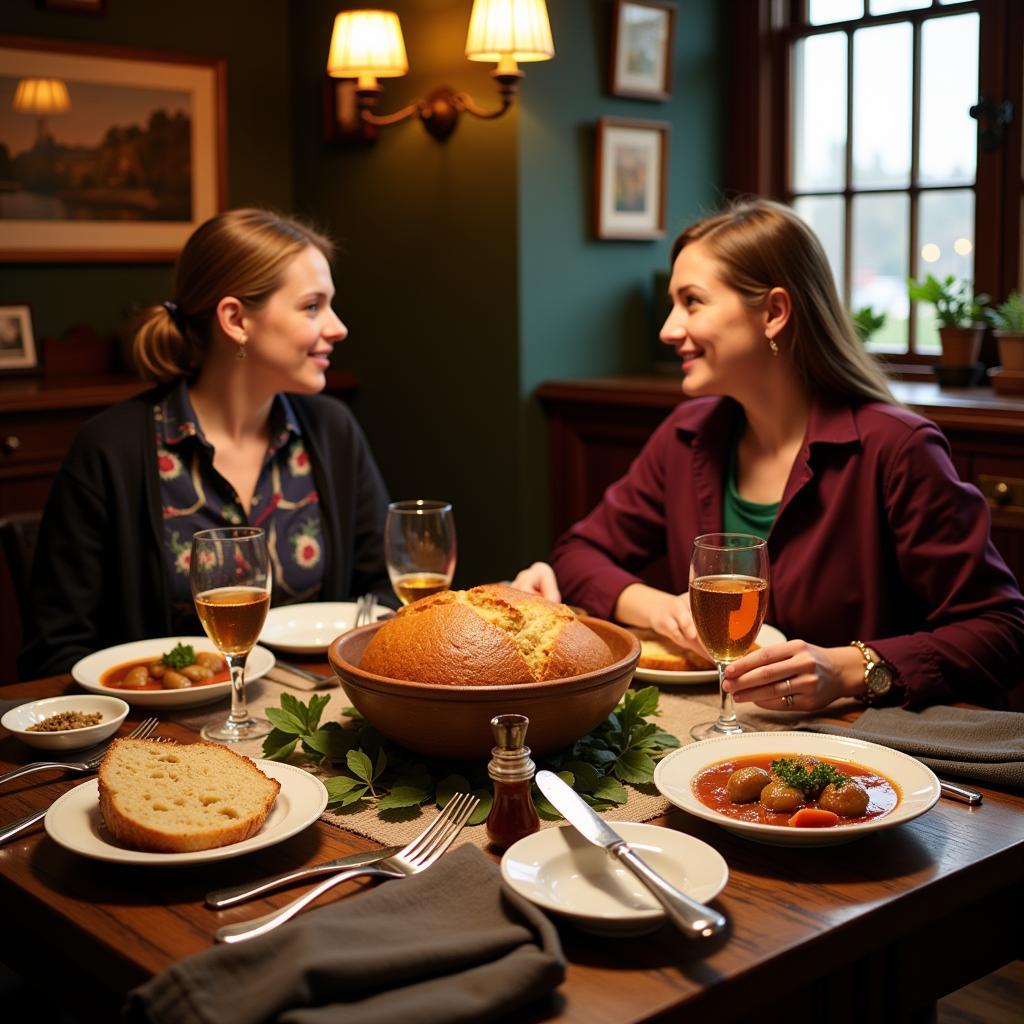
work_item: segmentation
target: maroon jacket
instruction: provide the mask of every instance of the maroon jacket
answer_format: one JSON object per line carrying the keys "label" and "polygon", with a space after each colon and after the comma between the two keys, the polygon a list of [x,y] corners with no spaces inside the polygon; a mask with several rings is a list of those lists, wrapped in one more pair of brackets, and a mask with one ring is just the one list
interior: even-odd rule
{"label": "maroon jacket", "polygon": [[[908,707],[963,701],[994,707],[1006,706],[1006,693],[1024,677],[1024,601],[1013,577],[991,542],[989,509],[979,491],[958,479],[945,438],[933,423],[899,406],[871,403],[855,406],[813,406],[803,447],[795,460],[768,543],[772,577],[767,620],[788,635],[828,648],[859,639],[875,649],[898,670]],[[552,559],[564,600],[610,618],[619,594],[652,559],[667,553],[673,586],[678,593],[686,590],[694,537],[721,529],[724,478],[732,439],[740,425],[742,412],[731,399],[703,398],[684,401],[657,429],[626,475],[608,489],[598,507],[557,541]]]}

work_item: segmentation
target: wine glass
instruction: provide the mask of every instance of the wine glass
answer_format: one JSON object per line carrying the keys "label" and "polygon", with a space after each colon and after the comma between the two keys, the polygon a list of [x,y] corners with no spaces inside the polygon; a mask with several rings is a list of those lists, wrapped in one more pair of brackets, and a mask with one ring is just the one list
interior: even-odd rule
{"label": "wine glass", "polygon": [[450,585],[455,569],[457,547],[454,521],[451,504],[447,502],[421,499],[395,502],[389,505],[385,528],[385,558],[393,589],[403,604],[446,590]]}
{"label": "wine glass", "polygon": [[261,528],[229,527],[196,532],[193,536],[190,565],[190,584],[197,612],[207,634],[228,662],[231,676],[231,710],[228,719],[219,725],[205,727],[200,731],[205,739],[223,742],[232,742],[264,736],[272,730],[271,722],[250,716],[247,707],[244,678],[246,660],[262,629],[269,605],[271,586],[270,563],[265,533]]}
{"label": "wine glass", "polygon": [[697,632],[705,648],[716,663],[719,685],[720,709],[717,721],[699,724],[691,729],[691,736],[699,740],[717,736],[738,734],[744,731],[737,721],[732,695],[723,689],[724,673],[727,664],[740,658],[748,651],[763,624],[768,602],[769,566],[766,541],[753,535],[737,533],[712,533],[695,538],[690,570],[690,609]]}

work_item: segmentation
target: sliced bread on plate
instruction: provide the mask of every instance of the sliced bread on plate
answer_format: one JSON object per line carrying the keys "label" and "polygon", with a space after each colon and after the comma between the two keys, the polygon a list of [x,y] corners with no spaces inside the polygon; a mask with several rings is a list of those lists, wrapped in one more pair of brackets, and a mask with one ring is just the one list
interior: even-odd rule
{"label": "sliced bread on plate", "polygon": [[250,759],[215,743],[180,744],[147,740],[115,740],[99,767],[99,804],[104,823],[116,840],[134,849],[158,852],[188,852],[219,847],[245,840],[260,830],[280,791],[280,783],[267,777]]}

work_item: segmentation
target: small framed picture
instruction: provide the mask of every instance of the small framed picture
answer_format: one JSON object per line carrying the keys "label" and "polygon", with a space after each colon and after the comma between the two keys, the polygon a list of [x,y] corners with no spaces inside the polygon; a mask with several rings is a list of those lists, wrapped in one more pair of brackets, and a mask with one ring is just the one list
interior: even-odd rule
{"label": "small framed picture", "polygon": [[675,4],[661,0],[615,0],[610,69],[610,93],[617,96],[664,101],[671,97],[673,44],[676,10]]}
{"label": "small framed picture", "polygon": [[16,371],[30,371],[38,368],[38,356],[32,326],[31,311],[29,305],[0,306],[0,374]]}
{"label": "small framed picture", "polygon": [[611,118],[601,118],[597,124],[595,183],[596,233],[599,239],[656,239],[665,236],[666,192],[669,127],[668,122]]}

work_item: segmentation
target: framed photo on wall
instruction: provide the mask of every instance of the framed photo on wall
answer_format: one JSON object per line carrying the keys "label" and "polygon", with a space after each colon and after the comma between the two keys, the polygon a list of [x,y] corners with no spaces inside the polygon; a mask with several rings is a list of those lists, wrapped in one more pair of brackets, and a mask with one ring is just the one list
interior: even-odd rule
{"label": "framed photo on wall", "polygon": [[610,63],[610,93],[617,96],[664,101],[671,97],[673,44],[676,12],[676,4],[659,0],[616,0],[613,17],[611,58]]}
{"label": "framed photo on wall", "polygon": [[0,261],[172,261],[194,228],[224,207],[226,199],[225,65],[224,60],[79,43],[0,35]]}
{"label": "framed photo on wall", "polygon": [[30,306],[26,305],[14,305],[12,306],[0,306],[0,375],[10,372],[21,372],[35,370],[38,366],[38,356],[33,331]]}
{"label": "framed photo on wall", "polygon": [[669,126],[667,122],[602,117],[597,123],[595,185],[596,233],[599,239],[658,239],[665,235]]}

